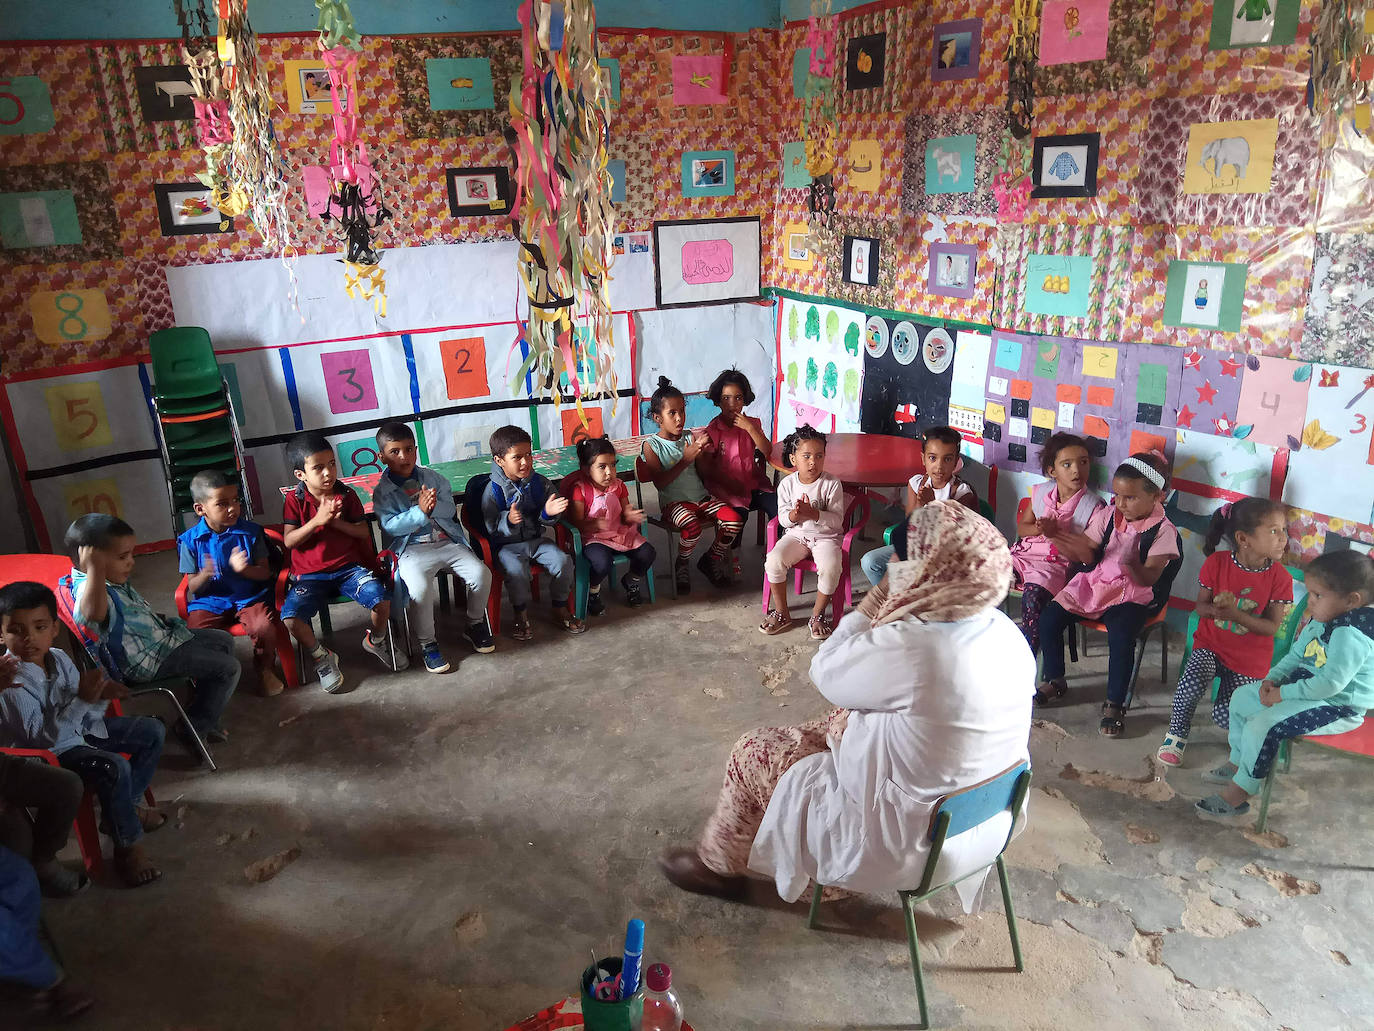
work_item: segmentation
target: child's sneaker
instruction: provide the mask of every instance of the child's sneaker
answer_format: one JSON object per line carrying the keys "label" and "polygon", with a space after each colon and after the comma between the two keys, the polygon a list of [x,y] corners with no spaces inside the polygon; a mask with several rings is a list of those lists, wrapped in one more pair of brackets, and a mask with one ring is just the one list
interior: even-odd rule
{"label": "child's sneaker", "polygon": [[429,642],[421,644],[424,664],[428,672],[436,674],[448,673],[452,667],[443,655],[436,642]]}
{"label": "child's sneaker", "polygon": [[680,595],[687,595],[691,593],[691,584],[688,563],[680,558],[676,563],[674,569],[674,575],[676,591]]}
{"label": "child's sneaker", "polygon": [[513,615],[510,631],[510,635],[514,640],[525,642],[532,640],[534,635],[526,610]]}
{"label": "child's sneaker", "polygon": [[566,606],[556,606],[553,612],[553,618],[555,625],[567,632],[575,635],[584,633],[587,629],[586,624],[569,613]]}
{"label": "child's sneaker", "polygon": [[495,643],[485,618],[476,622],[469,624],[465,632],[465,637],[477,653],[486,654],[495,652]]}
{"label": "child's sneaker", "polygon": [[396,642],[388,635],[380,643],[374,642],[370,627],[365,633],[362,644],[364,649],[375,656],[390,671],[400,671],[406,669],[409,664],[403,650],[394,647]]}
{"label": "child's sneaker", "polygon": [[833,624],[828,614],[823,613],[811,617],[808,624],[811,640],[825,641],[833,632]]}
{"label": "child's sneaker", "polygon": [[600,616],[605,614],[606,608],[601,596],[600,590],[589,592],[586,611],[588,615],[595,616]]}
{"label": "child's sneaker", "polygon": [[719,557],[708,551],[697,563],[698,567],[712,585],[721,589],[731,587],[731,580],[726,576],[723,566],[723,562]]}
{"label": "child's sneaker", "polygon": [[1160,762],[1171,767],[1178,767],[1182,765],[1182,758],[1187,745],[1187,738],[1167,733],[1163,742],[1157,751],[1156,756]]}
{"label": "child's sneaker", "polygon": [[642,580],[627,573],[620,581],[625,591],[626,604],[631,607],[639,607],[644,603],[641,588]]}
{"label": "child's sneaker", "polygon": [[323,656],[315,659],[315,670],[323,689],[328,693],[336,693],[343,687],[344,679],[337,654],[327,649]]}

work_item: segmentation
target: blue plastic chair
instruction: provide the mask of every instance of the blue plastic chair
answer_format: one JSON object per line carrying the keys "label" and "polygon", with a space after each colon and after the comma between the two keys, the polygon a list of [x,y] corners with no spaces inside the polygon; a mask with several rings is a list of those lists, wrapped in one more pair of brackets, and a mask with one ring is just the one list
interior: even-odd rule
{"label": "blue plastic chair", "polygon": [[[1028,793],[1031,776],[1029,763],[1021,761],[992,778],[944,796],[938,800],[932,813],[929,834],[931,846],[920,885],[915,889],[898,891],[902,901],[920,1013],[920,1028],[928,1028],[928,1010],[913,907],[965,879],[985,874],[986,867],[939,884],[932,884],[946,840],[987,822],[1002,813],[1010,813],[1013,820],[1006,839],[994,859],[999,879],[1016,971],[1024,971],[1017,926],[1011,899],[1003,855],[1010,842]],[[807,927],[815,929],[823,887],[817,883],[813,893]]]}

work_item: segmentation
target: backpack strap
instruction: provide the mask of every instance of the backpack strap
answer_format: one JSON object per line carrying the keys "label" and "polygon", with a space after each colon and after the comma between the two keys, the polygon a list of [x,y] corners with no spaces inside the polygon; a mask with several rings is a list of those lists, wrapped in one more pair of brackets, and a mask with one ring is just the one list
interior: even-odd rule
{"label": "backpack strap", "polygon": [[1052,493],[1056,488],[1054,481],[1046,481],[1036,485],[1032,489],[1032,512],[1037,518],[1044,517],[1047,513],[1047,507]]}
{"label": "backpack strap", "polygon": [[1075,528],[1084,528],[1097,508],[1104,503],[1102,498],[1090,488],[1084,488],[1076,505],[1072,518]]}

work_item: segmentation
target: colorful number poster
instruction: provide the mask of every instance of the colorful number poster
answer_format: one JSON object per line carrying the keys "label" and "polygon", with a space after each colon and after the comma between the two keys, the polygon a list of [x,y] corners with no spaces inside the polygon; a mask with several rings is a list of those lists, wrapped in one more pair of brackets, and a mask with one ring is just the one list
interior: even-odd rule
{"label": "colorful number poster", "polygon": [[1121,421],[1156,427],[1175,427],[1182,380],[1182,361],[1178,348],[1138,344],[1128,344],[1121,347],[1117,366],[1121,384],[1118,417]]}
{"label": "colorful number poster", "polygon": [[1282,476],[1282,462],[1276,463],[1278,449],[1251,441],[1187,430],[1180,427],[1174,433],[1176,444],[1171,485],[1177,492],[1178,505],[1184,510],[1197,515],[1210,516],[1221,504],[1247,496],[1270,497],[1276,475]]}
{"label": "colorful number poster", "polygon": [[781,331],[779,343],[780,400],[785,403],[797,403],[843,420],[854,421],[859,418],[864,372],[861,344],[865,319],[861,312],[842,307],[784,299],[780,306]]}
{"label": "colorful number poster", "polygon": [[1184,351],[1182,362],[1182,379],[1176,423],[1180,429],[1190,429],[1221,436],[1248,437],[1253,427],[1236,425],[1236,417],[1245,365],[1244,355],[1191,347]]}
{"label": "colorful number poster", "polygon": [[948,423],[956,345],[948,330],[909,320],[884,319],[890,342],[889,348],[880,356],[865,355],[860,426],[863,432],[916,437],[927,427]]}
{"label": "colorful number poster", "polygon": [[1247,439],[1277,447],[1298,447],[1304,426],[1312,366],[1285,359],[1248,355],[1236,415],[1237,424],[1254,426]]}
{"label": "colorful number poster", "polygon": [[1356,522],[1363,522],[1368,518],[1371,499],[1369,484],[1374,475],[1374,386],[1374,373],[1349,367],[1313,365],[1299,447],[1292,449],[1282,498],[1289,505]]}

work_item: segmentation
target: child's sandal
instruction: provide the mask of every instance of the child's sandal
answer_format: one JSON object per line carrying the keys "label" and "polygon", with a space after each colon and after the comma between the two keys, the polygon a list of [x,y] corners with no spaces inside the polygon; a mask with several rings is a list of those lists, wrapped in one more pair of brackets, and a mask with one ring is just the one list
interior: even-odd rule
{"label": "child's sandal", "polygon": [[1172,767],[1179,767],[1182,763],[1182,758],[1187,745],[1187,738],[1167,733],[1163,742],[1157,751],[1156,756],[1159,762]]}
{"label": "child's sandal", "polygon": [[1102,705],[1102,718],[1099,725],[1099,732],[1102,736],[1114,738],[1121,736],[1124,730],[1124,714],[1121,706],[1109,702]]}
{"label": "child's sandal", "polygon": [[1042,682],[1036,689],[1034,693],[1034,703],[1041,706],[1049,704],[1054,701],[1061,699],[1067,694],[1067,684],[1062,678],[1050,681]]}
{"label": "child's sandal", "polygon": [[777,610],[770,610],[759,626],[759,631],[767,635],[777,635],[793,627],[793,622],[789,615]]}

